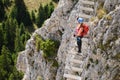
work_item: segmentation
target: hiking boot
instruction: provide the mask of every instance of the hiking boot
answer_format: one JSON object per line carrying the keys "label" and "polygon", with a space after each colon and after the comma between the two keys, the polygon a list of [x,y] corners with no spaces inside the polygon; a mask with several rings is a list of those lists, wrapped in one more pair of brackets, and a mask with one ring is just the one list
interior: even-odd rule
{"label": "hiking boot", "polygon": [[78,53],[81,53],[81,50],[78,50]]}

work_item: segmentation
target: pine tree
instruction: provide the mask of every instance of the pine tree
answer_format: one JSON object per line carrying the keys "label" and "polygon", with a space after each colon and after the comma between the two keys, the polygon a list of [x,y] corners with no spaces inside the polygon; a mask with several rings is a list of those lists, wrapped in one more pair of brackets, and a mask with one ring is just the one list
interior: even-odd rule
{"label": "pine tree", "polygon": [[20,35],[25,34],[25,30],[26,32],[24,24],[22,22],[20,25]]}
{"label": "pine tree", "polygon": [[0,0],[0,23],[3,19],[4,21],[5,12],[5,8],[3,2],[3,0]]}
{"label": "pine tree", "polygon": [[20,26],[20,40],[21,46],[21,50],[24,50],[25,48],[26,41],[30,38],[30,34],[25,28],[24,24],[22,23]]}
{"label": "pine tree", "polygon": [[4,22],[2,26],[3,28],[3,35],[4,33],[3,37],[4,45],[6,45],[9,49],[9,50],[13,51],[11,50],[14,50],[14,44],[15,34],[16,26],[18,25],[15,19],[14,20],[10,18],[8,19]]}
{"label": "pine tree", "polygon": [[0,72],[2,72],[0,75],[1,75],[0,79],[1,77],[1,80],[8,80],[6,79],[10,76],[9,75],[12,71],[11,60],[11,56],[10,52],[7,47],[3,45],[1,52],[0,59],[0,70],[1,68]]}
{"label": "pine tree", "polygon": [[48,12],[49,16],[49,18],[54,10],[54,4],[51,2],[50,1],[49,8],[49,14]]}
{"label": "pine tree", "polygon": [[26,40],[26,36],[24,35],[26,35],[26,31],[23,23],[21,23],[20,28],[17,26],[16,31],[15,43],[14,44],[15,48],[15,52],[18,52],[24,50],[25,46],[25,42],[29,39]]}
{"label": "pine tree", "polygon": [[4,5],[7,7],[10,5],[10,0],[3,0]]}
{"label": "pine tree", "polygon": [[46,6],[45,4],[44,11],[44,15],[45,19],[44,17],[45,21],[49,16],[49,8],[48,3]]}
{"label": "pine tree", "polygon": [[49,18],[51,15],[51,14],[54,10],[54,6],[52,2],[51,3],[44,6],[44,8],[41,4],[40,6],[38,12],[39,10],[38,15],[36,20],[36,24],[39,26],[37,27],[41,27],[45,20]]}
{"label": "pine tree", "polygon": [[30,40],[30,34],[27,30],[25,33],[24,44],[24,46],[29,38]]}
{"label": "pine tree", "polygon": [[15,68],[14,64],[11,63],[13,62],[12,55],[7,47],[3,45],[1,52],[0,59],[0,80],[21,80],[23,78],[23,74],[22,73],[17,71],[16,66]]}
{"label": "pine tree", "polygon": [[25,43],[24,45],[25,37],[25,28],[23,23],[21,23],[20,28],[20,43],[21,47],[20,45],[21,49],[19,50],[24,50]]}
{"label": "pine tree", "polygon": [[[1,24],[0,27],[0,52],[2,48],[3,42],[3,29]],[[1,55],[1,52],[0,53]]]}
{"label": "pine tree", "polygon": [[23,76],[23,73],[17,71],[17,70],[14,66],[13,71],[10,75],[8,80],[22,80]]}
{"label": "pine tree", "polygon": [[35,14],[33,10],[31,13],[31,18],[34,23],[35,21],[36,17],[35,19]]}
{"label": "pine tree", "polygon": [[2,23],[3,33],[3,44],[6,45],[8,44],[8,41],[7,34],[8,36],[7,32],[7,28],[5,24],[5,22]]}
{"label": "pine tree", "polygon": [[[23,0],[15,0],[15,5],[12,10],[11,13],[11,17],[16,19],[20,26],[21,23],[24,23],[25,26],[29,26],[32,25],[32,22],[30,18],[30,15],[25,5]],[[14,15],[15,15],[15,16],[14,17]]]}
{"label": "pine tree", "polygon": [[16,6],[14,6],[11,11],[10,13],[10,17],[13,19],[16,19],[17,18],[18,10]]}
{"label": "pine tree", "polygon": [[14,48],[16,52],[19,52],[21,49],[21,45],[20,40],[21,42],[20,35],[20,29],[18,27],[17,25],[16,29],[16,33],[15,42],[15,46],[14,44],[15,48]]}
{"label": "pine tree", "polygon": [[41,3],[38,11],[38,15],[36,21],[38,27],[41,27],[44,22],[45,18],[44,17],[44,9],[42,5]]}

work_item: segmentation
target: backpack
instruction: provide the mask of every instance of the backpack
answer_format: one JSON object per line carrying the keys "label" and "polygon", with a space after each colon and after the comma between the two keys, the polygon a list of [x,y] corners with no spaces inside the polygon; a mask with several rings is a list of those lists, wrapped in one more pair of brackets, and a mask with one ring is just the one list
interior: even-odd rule
{"label": "backpack", "polygon": [[[85,24],[83,26],[83,32],[81,34],[82,37],[86,35],[87,35],[89,28],[89,26]],[[80,28],[76,28],[75,33],[76,34],[77,34]]]}
{"label": "backpack", "polygon": [[89,26],[85,24],[83,26],[83,31],[82,35],[84,36],[87,35],[89,28]]}

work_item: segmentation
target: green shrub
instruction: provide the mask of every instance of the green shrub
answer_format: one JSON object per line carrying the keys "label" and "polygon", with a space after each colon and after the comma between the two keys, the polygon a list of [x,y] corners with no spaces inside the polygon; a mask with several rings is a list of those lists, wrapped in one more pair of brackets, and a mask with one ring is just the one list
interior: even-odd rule
{"label": "green shrub", "polygon": [[43,41],[42,37],[41,37],[38,35],[35,36],[36,41],[35,39],[36,43],[35,43],[37,51],[41,50],[40,49],[40,45]]}
{"label": "green shrub", "polygon": [[57,61],[58,60],[52,59],[48,59],[49,62],[51,62],[53,67],[58,67],[59,65]]}
{"label": "green shrub", "polygon": [[38,35],[36,35],[35,39],[36,37],[36,48],[38,52],[40,49],[43,50],[43,56],[45,59],[49,59],[53,58],[53,59],[57,56],[57,52],[59,47],[59,43],[60,45],[59,41],[51,40],[52,39],[43,40],[42,37],[41,37]]}
{"label": "green shrub", "polygon": [[52,40],[48,39],[46,40],[40,44],[40,49],[43,50],[44,55],[43,53],[44,58],[52,58],[56,57],[58,48],[59,46],[59,42],[57,41]]}

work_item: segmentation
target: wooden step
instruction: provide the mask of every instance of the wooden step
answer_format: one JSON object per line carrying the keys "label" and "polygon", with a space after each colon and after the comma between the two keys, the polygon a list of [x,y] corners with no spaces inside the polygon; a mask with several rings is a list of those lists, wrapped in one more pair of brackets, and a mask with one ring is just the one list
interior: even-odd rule
{"label": "wooden step", "polygon": [[81,64],[82,62],[82,61],[75,59],[71,59],[71,62]]}
{"label": "wooden step", "polygon": [[85,54],[83,53],[78,53],[78,54],[74,56],[74,59],[82,61],[83,59],[83,58],[82,54]]}
{"label": "wooden step", "polygon": [[81,0],[80,0],[83,4],[92,5],[94,5],[94,2],[93,1]]}
{"label": "wooden step", "polygon": [[79,76],[68,74],[64,74],[63,76],[67,78],[72,79],[81,80],[81,77]]}
{"label": "wooden step", "polygon": [[88,19],[92,17],[92,16],[84,14],[79,14],[79,17],[86,18]]}
{"label": "wooden step", "polygon": [[95,11],[91,8],[83,7],[81,5],[80,9],[83,10],[91,12]]}
{"label": "wooden step", "polygon": [[68,67],[66,64],[65,69],[77,72],[82,72],[83,69],[75,67],[69,66]]}

